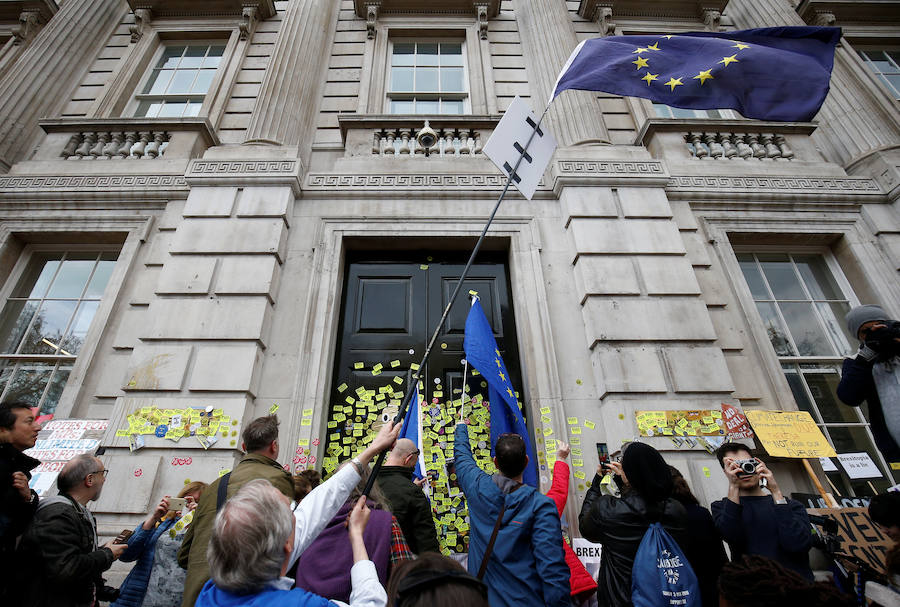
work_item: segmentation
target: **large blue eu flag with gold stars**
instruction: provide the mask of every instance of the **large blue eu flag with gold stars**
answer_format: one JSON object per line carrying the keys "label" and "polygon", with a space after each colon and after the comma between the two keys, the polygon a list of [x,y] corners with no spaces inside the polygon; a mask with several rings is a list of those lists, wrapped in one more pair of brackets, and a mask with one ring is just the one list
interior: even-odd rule
{"label": "large blue eu flag with gold stars", "polygon": [[726,32],[692,32],[675,35],[639,35],[615,36],[585,40],[575,49],[559,76],[553,92],[553,98],[566,89],[601,91],[618,95],[640,97],[675,107],[695,109],[735,109],[748,118],[778,121],[810,121],[818,111],[829,90],[835,47],[842,35],[839,27],[775,27]]}
{"label": "large blue eu flag with gold stars", "polygon": [[493,455],[497,439],[502,433],[518,433],[524,439],[529,460],[523,475],[523,482],[537,488],[536,461],[523,416],[521,412],[504,362],[501,356],[492,329],[476,296],[468,314],[465,326],[464,349],[468,363],[480,372],[488,384],[489,392],[491,451]]}

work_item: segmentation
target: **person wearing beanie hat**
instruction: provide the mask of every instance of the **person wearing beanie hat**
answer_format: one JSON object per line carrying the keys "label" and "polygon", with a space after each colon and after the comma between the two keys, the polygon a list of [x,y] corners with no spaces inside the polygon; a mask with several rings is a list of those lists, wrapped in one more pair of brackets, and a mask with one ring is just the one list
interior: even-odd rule
{"label": "person wearing beanie hat", "polygon": [[[684,550],[690,540],[686,532],[687,514],[684,507],[672,497],[673,483],[669,469],[659,452],[649,445],[633,442],[624,449],[621,463],[615,462],[599,466],[584,501],[579,518],[579,529],[585,539],[603,545],[597,595],[599,607],[631,606],[632,569],[639,545],[651,523],[658,521]],[[602,479],[608,473],[604,466],[612,473],[621,478],[623,488],[620,497],[601,494]]]}
{"label": "person wearing beanie hat", "polygon": [[889,463],[900,462],[900,323],[894,320],[878,305],[867,304],[854,307],[846,315],[847,327],[851,335],[859,339],[860,345],[855,357],[844,359],[840,382],[837,389],[837,395],[842,402],[849,406],[858,407],[865,401],[868,405],[869,419],[876,445]]}

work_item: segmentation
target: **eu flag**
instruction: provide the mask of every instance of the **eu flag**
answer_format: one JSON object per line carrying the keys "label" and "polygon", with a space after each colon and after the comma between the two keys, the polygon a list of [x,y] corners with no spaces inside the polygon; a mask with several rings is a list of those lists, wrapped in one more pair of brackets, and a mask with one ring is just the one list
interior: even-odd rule
{"label": "eu flag", "polygon": [[464,349],[468,363],[480,372],[487,382],[489,387],[491,450],[493,454],[497,439],[503,433],[515,433],[523,437],[526,446],[529,462],[524,472],[523,481],[532,486],[537,487],[537,476],[534,455],[528,435],[526,425],[513,390],[505,364],[500,354],[490,325],[477,298],[474,298],[472,306],[468,314],[465,327]]}
{"label": "eu flag", "polygon": [[835,47],[842,35],[839,27],[775,27],[726,32],[692,32],[675,35],[641,35],[615,36],[585,40],[575,49],[559,76],[552,97],[567,89],[599,91],[625,96],[640,97],[675,107],[697,109],[732,108],[748,118],[778,121],[810,121],[818,111],[829,90]]}

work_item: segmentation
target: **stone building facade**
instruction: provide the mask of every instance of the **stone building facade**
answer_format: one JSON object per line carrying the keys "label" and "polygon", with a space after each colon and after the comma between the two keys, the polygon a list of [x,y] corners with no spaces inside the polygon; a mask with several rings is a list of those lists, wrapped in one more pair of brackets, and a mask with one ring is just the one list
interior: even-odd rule
{"label": "stone building facade", "polygon": [[[878,303],[900,318],[900,67],[900,2],[800,0],[440,0],[30,0],[2,3],[0,43],[0,269],[3,303],[2,395],[29,399],[58,418],[109,419],[104,445],[110,484],[96,508],[104,531],[112,534],[189,480],[210,480],[237,461],[242,423],[278,408],[283,464],[297,468],[335,461],[350,417],[365,424],[405,388],[375,389],[372,377],[407,379],[439,310],[503,186],[503,178],[481,149],[515,95],[541,112],[560,68],[579,40],[615,34],[671,34],[787,25],[834,24],[844,27],[828,98],[814,123],[751,122],[729,112],[684,111],[612,95],[568,91],[553,103],[544,124],[560,144],[533,201],[510,192],[495,221],[471,287],[481,292],[541,454],[546,440],[577,438],[569,521],[573,519],[603,443],[610,451],[637,434],[636,410],[717,409],[723,401],[750,409],[809,410],[840,452],[868,451],[885,476],[872,482],[879,490],[900,480],[873,447],[865,417],[835,401],[841,358],[856,348],[843,328],[843,311],[858,303]],[[725,482],[707,451],[652,438],[705,502],[725,494]],[[422,383],[429,403],[460,389],[462,301],[441,337],[442,366]],[[185,409],[218,439],[145,434],[139,450],[129,450],[131,423],[155,423]],[[810,491],[803,467],[783,460],[772,464],[789,490]],[[870,492],[838,471],[827,478],[845,494]],[[415,140],[426,119],[439,138],[428,154]]]}

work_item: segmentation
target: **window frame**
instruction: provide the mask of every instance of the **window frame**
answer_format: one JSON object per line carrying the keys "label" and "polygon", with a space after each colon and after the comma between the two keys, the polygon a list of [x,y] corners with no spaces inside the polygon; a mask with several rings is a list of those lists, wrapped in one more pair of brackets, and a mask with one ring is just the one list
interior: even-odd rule
{"label": "window frame", "polygon": [[[463,101],[463,111],[458,114],[447,114],[443,113],[431,114],[412,114],[426,116],[463,116],[472,114],[470,75],[466,37],[449,34],[434,36],[429,39],[418,36],[390,36],[387,43],[387,54],[385,64],[385,84],[383,114],[404,115],[391,113],[391,102],[399,100],[430,100],[441,101],[445,99]],[[461,43],[461,49],[464,91],[460,92],[440,92],[392,91],[393,48],[396,43],[411,43],[416,44],[429,42],[440,43]],[[440,69],[437,76],[440,83]]]}
{"label": "window frame", "polygon": [[[874,41],[870,41],[857,44],[853,44],[852,49],[859,60],[860,60],[866,71],[891,99],[896,101],[900,101],[900,84],[896,88],[885,81],[881,72],[877,72],[867,56],[862,54],[874,51],[883,52],[893,52],[900,55],[900,41],[886,44],[875,44]],[[900,60],[894,60],[893,62],[900,68]]]}

